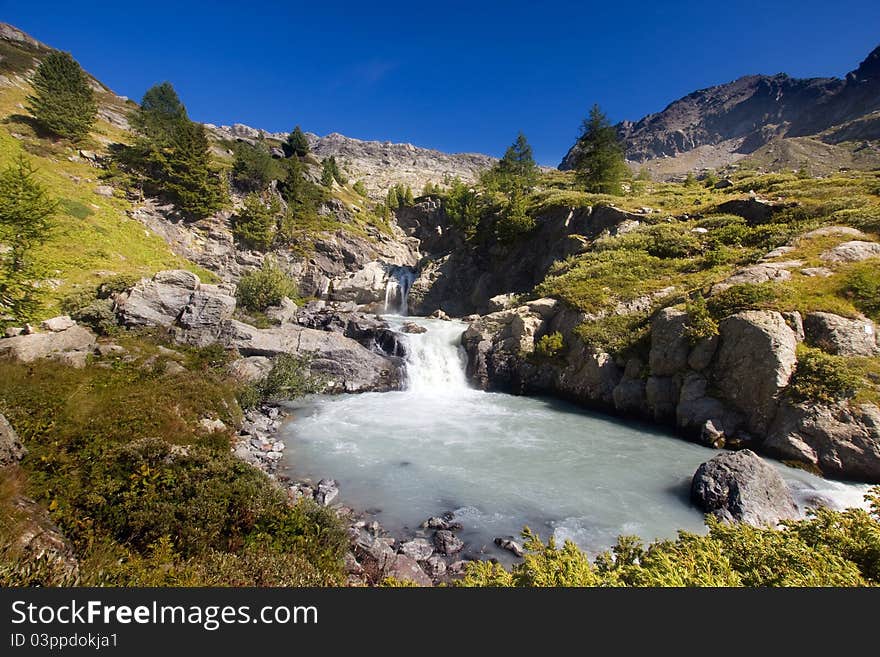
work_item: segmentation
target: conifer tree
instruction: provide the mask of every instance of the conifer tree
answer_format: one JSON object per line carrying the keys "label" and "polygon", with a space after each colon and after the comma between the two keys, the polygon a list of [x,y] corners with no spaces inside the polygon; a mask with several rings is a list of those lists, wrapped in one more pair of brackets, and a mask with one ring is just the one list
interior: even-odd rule
{"label": "conifer tree", "polygon": [[400,200],[399,200],[396,186],[390,188],[387,194],[386,199],[386,207],[392,210],[397,209],[400,205]]}
{"label": "conifer tree", "polygon": [[88,77],[73,57],[67,52],[52,52],[43,59],[33,78],[34,95],[28,97],[28,108],[36,120],[46,129],[58,136],[77,141],[87,136],[93,125],[97,111],[95,96]]}
{"label": "conifer tree", "polygon": [[33,283],[38,274],[32,259],[33,250],[47,240],[53,225],[53,217],[57,211],[58,205],[35,178],[35,169],[22,155],[17,161],[0,173],[0,241],[9,249],[0,254],[0,326],[4,323],[3,317],[10,317],[19,322],[33,319],[40,306],[38,290]]}
{"label": "conifer tree", "polygon": [[500,192],[506,195],[509,199],[516,195],[522,195],[531,191],[538,179],[538,168],[534,160],[532,149],[524,135],[521,131],[514,142],[505,152],[504,156],[490,169],[482,174],[480,179],[483,186],[488,192]]}
{"label": "conifer tree", "polygon": [[414,205],[414,196],[412,190],[410,186],[406,186],[404,197],[404,203],[406,206],[410,206]]}
{"label": "conifer tree", "polygon": [[331,187],[335,178],[334,174],[335,162],[332,157],[325,159],[322,163],[322,168],[321,183],[326,187]]}
{"label": "conifer tree", "polygon": [[243,209],[234,216],[232,222],[232,229],[234,237],[242,244],[260,250],[266,250],[271,246],[274,240],[277,227],[277,218],[281,208],[275,195],[270,195],[267,201],[257,193],[252,193],[245,197]]}
{"label": "conifer tree", "polygon": [[310,150],[308,140],[298,124],[288,137],[287,143],[290,150],[295,156],[302,157],[308,154]]}
{"label": "conifer tree", "polygon": [[622,193],[621,183],[628,174],[628,169],[624,158],[623,149],[618,139],[616,131],[598,105],[594,105],[588,118],[584,120],[581,134],[576,147],[575,167],[577,179],[588,192],[618,194]]}

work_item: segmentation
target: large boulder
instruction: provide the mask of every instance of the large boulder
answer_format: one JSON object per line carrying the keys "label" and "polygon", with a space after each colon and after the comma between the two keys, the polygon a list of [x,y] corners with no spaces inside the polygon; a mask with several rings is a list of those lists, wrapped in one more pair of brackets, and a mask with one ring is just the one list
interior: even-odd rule
{"label": "large boulder", "polygon": [[228,347],[235,348],[244,356],[261,356],[272,357],[282,354],[308,354],[311,358],[311,372],[325,379],[328,390],[348,392],[381,391],[399,389],[402,379],[401,366],[399,361],[376,354],[355,341],[338,333],[311,329],[296,325],[288,325],[267,329],[259,329],[235,320],[229,320],[224,323],[218,339]]}
{"label": "large boulder", "polygon": [[798,509],[785,482],[777,469],[748,449],[735,452],[723,453],[700,465],[692,480],[691,498],[698,507],[726,522],[738,521],[757,526],[776,526],[781,520],[797,518]]}
{"label": "large boulder", "polygon": [[797,461],[817,467],[827,476],[876,483],[880,483],[880,408],[872,404],[852,406],[845,404],[834,405],[792,404],[787,403],[782,405],[762,445],[763,451],[781,459]]}
{"label": "large boulder", "polygon": [[201,285],[199,289],[194,291],[188,303],[183,309],[177,321],[178,326],[183,329],[179,334],[178,338],[182,341],[197,346],[206,346],[214,342],[218,336],[223,322],[232,318],[236,307],[236,299],[222,288],[215,286]]}
{"label": "large boulder", "polygon": [[784,262],[761,263],[750,265],[739,270],[723,281],[712,286],[710,294],[715,295],[735,285],[750,284],[759,284],[769,282],[783,282],[791,279],[792,275],[788,269],[804,265],[801,261],[788,261]]}
{"label": "large boulder", "polygon": [[0,467],[16,464],[27,454],[27,450],[22,444],[17,434],[4,416],[0,413]]}
{"label": "large boulder", "polygon": [[376,261],[372,261],[367,263],[359,270],[333,281],[329,295],[330,299],[338,301],[352,301],[358,304],[365,304],[384,300],[386,287],[388,280],[388,272],[389,266],[384,263]]}
{"label": "large boulder", "polygon": [[829,353],[847,356],[871,356],[877,352],[877,338],[874,323],[867,318],[849,319],[835,314],[823,312],[810,312],[803,318],[803,328],[806,342],[813,346],[819,347]]}
{"label": "large boulder", "polygon": [[152,279],[143,279],[134,286],[126,298],[120,300],[119,308],[122,321],[126,326],[172,326],[181,315],[185,307],[189,304],[194,292],[199,288],[200,280],[195,274],[184,270],[170,270],[157,273]]}
{"label": "large boulder", "polygon": [[52,358],[77,367],[85,366],[86,358],[94,349],[96,342],[96,337],[90,330],[75,324],[71,328],[58,332],[38,333],[26,334],[0,340],[0,357],[9,357],[22,362],[30,362],[42,358]]}
{"label": "large boulder", "polygon": [[870,242],[858,240],[853,240],[841,244],[825,252],[820,256],[822,260],[832,263],[838,263],[855,262],[864,260],[875,257],[880,257],[880,243]]}
{"label": "large boulder", "polygon": [[652,324],[651,341],[651,347],[649,357],[649,365],[652,376],[672,376],[686,369],[690,347],[685,330],[687,325],[688,315],[684,312],[671,308],[665,308],[658,312]]}
{"label": "large boulder", "polygon": [[721,401],[739,411],[745,416],[749,429],[759,435],[765,434],[775,414],[778,398],[788,383],[796,364],[796,336],[780,313],[772,311],[745,311],[729,317],[722,321],[719,328],[720,339],[712,379]]}

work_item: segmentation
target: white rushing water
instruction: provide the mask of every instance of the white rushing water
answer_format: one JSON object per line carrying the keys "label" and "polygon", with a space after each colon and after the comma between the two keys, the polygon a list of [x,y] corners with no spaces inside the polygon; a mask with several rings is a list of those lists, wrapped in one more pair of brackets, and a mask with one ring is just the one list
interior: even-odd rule
{"label": "white rushing water", "polygon": [[[516,535],[527,524],[545,537],[569,538],[591,552],[609,547],[619,534],[637,534],[646,540],[674,536],[677,529],[704,531],[702,516],[689,502],[689,485],[695,469],[718,452],[680,439],[654,427],[609,418],[555,400],[481,392],[468,387],[464,373],[464,357],[457,343],[464,328],[461,323],[405,317],[429,329],[427,333],[408,335],[407,384],[406,391],[317,398],[302,405],[283,431],[287,467],[297,476],[332,477],[339,482],[343,502],[374,514],[388,531],[404,533],[430,516],[453,510],[466,528],[461,535],[475,554],[482,548],[501,559],[510,559],[492,545],[493,537]],[[802,471],[778,465],[800,504],[817,499],[837,508],[860,505],[867,487],[824,480]],[[399,327],[405,318],[387,318]]]}
{"label": "white rushing water", "polygon": [[395,266],[390,271],[385,291],[384,309],[386,313],[398,313],[404,316],[408,315],[408,295],[411,287],[415,280],[416,276],[415,271],[409,267],[399,266]]}

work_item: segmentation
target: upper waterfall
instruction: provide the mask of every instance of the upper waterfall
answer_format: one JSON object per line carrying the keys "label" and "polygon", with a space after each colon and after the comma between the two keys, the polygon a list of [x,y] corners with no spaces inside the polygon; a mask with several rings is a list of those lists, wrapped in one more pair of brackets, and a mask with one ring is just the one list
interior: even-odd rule
{"label": "upper waterfall", "polygon": [[416,278],[416,273],[412,268],[403,266],[395,266],[389,272],[385,292],[385,312],[388,313],[394,312],[404,316],[408,315],[408,304],[407,299],[410,289]]}

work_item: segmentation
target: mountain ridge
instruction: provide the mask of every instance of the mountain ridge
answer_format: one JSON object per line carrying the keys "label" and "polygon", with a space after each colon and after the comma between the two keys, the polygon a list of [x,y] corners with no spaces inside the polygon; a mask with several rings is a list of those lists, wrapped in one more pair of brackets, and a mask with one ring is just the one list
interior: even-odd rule
{"label": "mountain ridge", "polygon": [[[702,147],[719,148],[721,163],[731,163],[756,151],[776,139],[817,136],[827,143],[835,144],[846,139],[880,139],[880,123],[870,122],[854,135],[845,129],[850,124],[880,111],[880,45],[852,71],[843,78],[795,78],[783,73],[772,75],[746,75],[729,82],[697,90],[668,104],[662,111],[650,114],[637,121],[622,121],[616,127],[625,147],[626,158],[633,164],[650,164],[656,160],[678,157]],[[575,143],[562,160],[560,169],[572,169],[577,148]]]}

